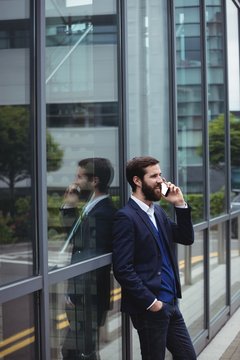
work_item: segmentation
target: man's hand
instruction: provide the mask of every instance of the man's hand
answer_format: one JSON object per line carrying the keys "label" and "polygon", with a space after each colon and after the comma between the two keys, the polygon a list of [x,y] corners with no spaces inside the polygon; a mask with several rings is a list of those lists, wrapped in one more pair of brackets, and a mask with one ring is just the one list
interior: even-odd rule
{"label": "man's hand", "polygon": [[64,203],[69,206],[73,207],[77,207],[79,200],[79,194],[80,190],[78,186],[79,185],[72,183],[74,184],[70,184],[66,190],[64,196]]}
{"label": "man's hand", "polygon": [[149,311],[156,312],[160,311],[161,310],[163,306],[163,302],[158,300],[149,308]]}
{"label": "man's hand", "polygon": [[185,203],[183,195],[181,189],[175,185],[170,182],[165,183],[168,185],[169,189],[169,191],[167,197],[163,196],[163,198],[167,201],[171,203],[175,206],[181,206],[185,205]]}

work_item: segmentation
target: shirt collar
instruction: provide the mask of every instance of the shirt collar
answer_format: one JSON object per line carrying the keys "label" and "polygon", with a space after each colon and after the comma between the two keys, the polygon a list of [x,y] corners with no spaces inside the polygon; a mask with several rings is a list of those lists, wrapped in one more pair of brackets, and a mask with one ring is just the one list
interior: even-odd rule
{"label": "shirt collar", "polygon": [[143,211],[150,215],[153,215],[154,211],[154,205],[152,202],[150,206],[149,206],[142,201],[137,198],[133,195],[131,195],[131,199],[135,201]]}

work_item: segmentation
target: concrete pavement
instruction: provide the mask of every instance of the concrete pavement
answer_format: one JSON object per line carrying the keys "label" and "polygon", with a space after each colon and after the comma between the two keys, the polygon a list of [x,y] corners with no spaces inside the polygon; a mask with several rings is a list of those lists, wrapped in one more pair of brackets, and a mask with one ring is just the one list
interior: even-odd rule
{"label": "concrete pavement", "polygon": [[198,357],[198,360],[240,360],[240,307],[232,316],[219,332]]}

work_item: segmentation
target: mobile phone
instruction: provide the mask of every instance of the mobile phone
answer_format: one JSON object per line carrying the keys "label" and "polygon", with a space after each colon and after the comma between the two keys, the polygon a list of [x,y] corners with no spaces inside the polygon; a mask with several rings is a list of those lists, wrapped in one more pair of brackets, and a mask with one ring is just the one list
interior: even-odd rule
{"label": "mobile phone", "polygon": [[170,189],[169,188],[165,182],[162,182],[161,185],[161,192],[163,196],[167,197],[168,194]]}

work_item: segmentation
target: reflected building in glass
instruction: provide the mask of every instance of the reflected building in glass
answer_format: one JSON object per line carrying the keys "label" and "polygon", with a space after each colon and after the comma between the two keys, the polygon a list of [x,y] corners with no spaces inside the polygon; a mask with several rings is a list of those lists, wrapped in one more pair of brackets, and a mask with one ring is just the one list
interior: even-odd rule
{"label": "reflected building in glass", "polygon": [[[127,160],[135,156],[150,155],[159,158],[164,177],[180,185],[192,209],[196,242],[189,249],[177,248],[183,295],[180,305],[198,355],[240,304],[240,174],[239,147],[240,141],[239,2],[230,0],[183,1],[129,0],[44,0],[0,1],[0,315],[0,357],[4,359],[40,359],[44,360],[81,359],[140,359],[140,353],[137,335],[128,317],[120,312],[121,289],[112,274],[111,260],[111,227],[115,211],[126,203],[130,193],[125,180],[125,167]],[[162,202],[164,209],[172,216],[171,210]]]}

